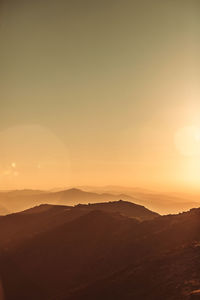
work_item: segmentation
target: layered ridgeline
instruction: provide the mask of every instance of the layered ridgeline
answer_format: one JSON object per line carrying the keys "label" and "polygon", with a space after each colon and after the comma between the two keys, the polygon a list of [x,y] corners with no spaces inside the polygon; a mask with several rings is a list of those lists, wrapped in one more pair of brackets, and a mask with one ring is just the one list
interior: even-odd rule
{"label": "layered ridgeline", "polygon": [[[29,190],[20,190],[4,192],[0,192],[0,214],[1,215],[5,214],[5,208],[11,213],[16,212],[30,208],[40,204],[48,204],[69,205],[75,205],[81,203],[91,203],[112,201],[116,201],[120,199],[130,201],[133,199],[129,196],[124,194],[118,194],[116,195],[108,193],[101,193],[87,192],[79,189],[73,188],[71,189],[53,192],[49,191]],[[1,207],[4,207],[4,211]]]}
{"label": "layered ridgeline", "polygon": [[180,299],[190,299],[199,296],[200,279],[200,209],[193,209],[188,212],[177,215],[161,216],[141,206],[123,201],[86,205],[78,205],[74,207],[53,205],[41,205],[25,211],[0,218],[0,276],[5,298],[9,300],[26,299],[48,300],[53,299],[71,300],[88,299]]}
{"label": "layered ridgeline", "polygon": [[3,192],[0,192],[0,215],[7,215],[5,214],[16,212],[30,208],[40,204],[72,205],[75,205],[81,203],[83,204],[113,201],[121,199],[135,203],[146,207],[161,214],[177,213],[188,210],[191,208],[200,206],[199,198],[191,199],[189,195],[184,195],[162,194],[139,189],[118,189],[116,186],[115,189],[110,187],[107,191],[107,189],[101,191],[95,192],[91,190],[84,191],[80,189],[70,189],[59,191],[20,190]]}

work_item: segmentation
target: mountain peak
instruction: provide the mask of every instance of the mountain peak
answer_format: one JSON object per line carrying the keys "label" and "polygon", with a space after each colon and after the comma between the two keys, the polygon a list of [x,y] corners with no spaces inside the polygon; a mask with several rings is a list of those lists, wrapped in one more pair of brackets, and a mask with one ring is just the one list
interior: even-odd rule
{"label": "mountain peak", "polygon": [[71,188],[69,189],[63,190],[55,193],[59,194],[75,194],[86,193],[82,190],[77,188]]}

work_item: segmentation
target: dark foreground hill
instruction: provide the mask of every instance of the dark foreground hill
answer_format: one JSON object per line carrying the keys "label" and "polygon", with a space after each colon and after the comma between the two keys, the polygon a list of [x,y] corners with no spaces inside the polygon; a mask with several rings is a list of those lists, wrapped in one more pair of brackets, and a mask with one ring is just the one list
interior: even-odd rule
{"label": "dark foreground hill", "polygon": [[118,201],[103,203],[84,205],[71,206],[51,205],[45,204],[34,207],[21,212],[0,217],[0,245],[2,248],[5,244],[7,248],[10,245],[11,249],[15,244],[19,244],[23,240],[34,236],[50,230],[51,229],[69,222],[77,218],[90,212],[90,211],[99,210],[107,212],[114,213],[119,215],[137,219],[138,220],[145,220],[152,219],[159,216],[158,214],[149,210],[142,206],[132,203],[125,201]]}
{"label": "dark foreground hill", "polygon": [[[121,299],[193,299],[199,298],[200,280],[200,209],[194,209],[188,212],[177,215],[159,216],[142,221],[130,214],[131,208],[126,210],[126,202],[119,201],[112,203],[92,205],[79,205],[73,208],[47,205],[34,208],[24,212],[0,218],[0,240],[1,244],[0,261],[0,276],[6,300],[29,299],[45,300],[58,299],[66,300]],[[124,211],[116,210],[116,206],[120,207]]]}

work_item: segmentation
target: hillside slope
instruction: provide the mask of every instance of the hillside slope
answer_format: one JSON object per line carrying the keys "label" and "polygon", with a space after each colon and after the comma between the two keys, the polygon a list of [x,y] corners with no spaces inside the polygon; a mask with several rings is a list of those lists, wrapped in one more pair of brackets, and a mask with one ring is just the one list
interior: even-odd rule
{"label": "hillside slope", "polygon": [[[26,235],[18,230],[17,234],[23,236],[13,243],[16,233],[5,242],[1,248],[0,261],[2,283],[7,300],[28,299],[47,300],[54,299],[78,299],[153,299],[190,299],[198,296],[200,269],[199,259],[200,231],[200,209],[195,209],[178,215],[158,216],[153,219],[143,221],[125,216],[114,210],[109,209],[116,203],[108,203],[107,212],[102,204],[77,206],[73,208],[41,206],[12,216],[23,220],[21,224],[27,224]],[[8,224],[14,220],[3,217]],[[1,217],[0,230],[5,227]],[[57,219],[62,221],[56,223]]]}

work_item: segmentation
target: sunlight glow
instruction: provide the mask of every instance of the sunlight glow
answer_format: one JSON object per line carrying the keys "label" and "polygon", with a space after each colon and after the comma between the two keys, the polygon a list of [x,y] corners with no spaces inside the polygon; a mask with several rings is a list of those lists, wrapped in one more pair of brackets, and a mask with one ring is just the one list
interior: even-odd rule
{"label": "sunlight glow", "polygon": [[199,156],[200,154],[200,128],[196,126],[186,126],[188,127],[184,127],[178,130],[175,135],[175,144],[177,149],[180,153],[181,154],[185,156]]}

